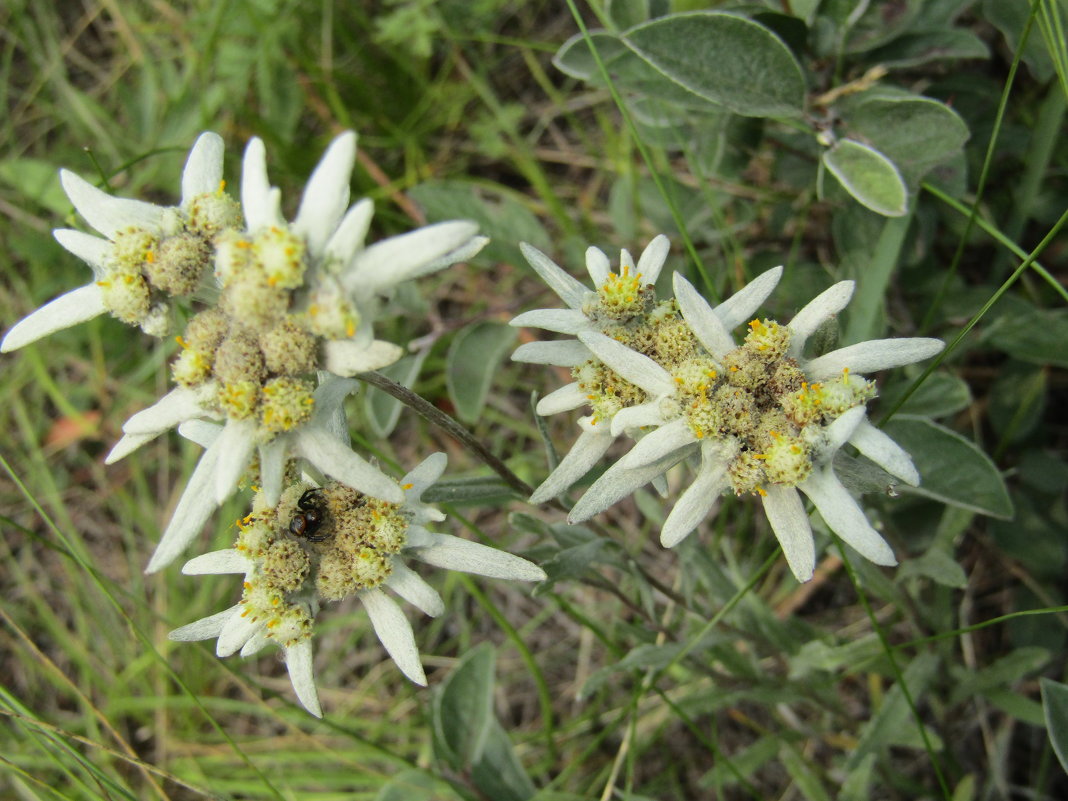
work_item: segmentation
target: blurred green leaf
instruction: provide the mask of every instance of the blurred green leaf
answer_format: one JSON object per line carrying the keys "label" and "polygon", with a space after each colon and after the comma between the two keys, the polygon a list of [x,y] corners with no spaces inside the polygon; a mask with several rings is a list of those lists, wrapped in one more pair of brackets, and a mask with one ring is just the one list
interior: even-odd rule
{"label": "blurred green leaf", "polygon": [[781,744],[781,739],[773,734],[764,736],[738,754],[732,754],[729,766],[724,760],[717,760],[711,769],[700,780],[700,786],[707,788],[736,785],[739,781],[737,773],[747,779],[757,770],[778,754]]}
{"label": "blurred green leaf", "polygon": [[435,695],[432,706],[432,722],[438,759],[450,763],[454,770],[467,771],[481,759],[489,739],[493,721],[492,703],[494,684],[495,651],[491,645],[484,643],[475,647],[463,657]]}
{"label": "blurred green leaf", "polygon": [[[909,398],[900,409],[900,413],[924,417],[946,417],[967,408],[972,402],[972,396],[967,383],[958,376],[948,372],[940,371],[931,374]],[[911,385],[911,379],[905,379],[888,384],[880,390],[880,399],[881,409],[893,409],[898,400]]]}
{"label": "blurred green leaf", "polygon": [[859,18],[854,20],[857,6],[853,4],[846,6],[848,13],[843,22],[847,20],[853,23],[848,30],[846,50],[851,53],[858,53],[870,50],[891,41],[909,31],[922,12],[923,6],[931,0],[898,0],[892,3],[869,3]]}
{"label": "blurred green leaf", "polygon": [[803,678],[817,671],[836,672],[844,667],[851,668],[867,663],[878,656],[882,651],[877,635],[873,633],[838,644],[829,644],[817,639],[806,642],[790,661],[789,676],[791,680]]}
{"label": "blurred green leaf", "polygon": [[444,503],[456,505],[494,505],[514,500],[518,497],[515,491],[494,474],[485,476],[455,477],[439,481],[426,490],[423,495],[423,501],[427,503]]}
{"label": "blurred green leaf", "polygon": [[954,679],[953,689],[949,697],[950,704],[960,704],[973,695],[992,689],[1006,688],[1022,680],[1029,674],[1039,671],[1050,661],[1051,655],[1047,649],[1039,647],[1021,647],[998,659],[989,665],[976,671],[968,671],[960,667],[956,668],[952,671]]}
{"label": "blurred green leaf", "polygon": [[[1014,3],[1001,0],[983,0],[983,13],[986,19],[1002,33],[1012,53],[1016,52],[1019,46],[1019,41],[1031,11],[1032,3]],[[1021,58],[1038,81],[1044,82],[1050,79],[1054,72],[1054,66],[1036,23],[1032,28],[1024,47]],[[1063,8],[1068,8],[1068,4],[1061,0],[1057,0]]]}
{"label": "blurred green leaf", "polygon": [[958,589],[962,589],[967,586],[967,576],[963,568],[957,560],[950,554],[938,547],[933,547],[920,557],[907,560],[900,566],[895,575],[895,581],[901,581],[909,577],[924,576],[944,586]]}
{"label": "blurred green leaf", "polygon": [[686,645],[678,643],[665,644],[667,645],[644,644],[637,646],[617,662],[611,663],[593,673],[586,681],[578,694],[580,698],[589,698],[610,681],[616,680],[618,673],[639,670],[659,669],[671,664]]}
{"label": "blurred green leaf", "polygon": [[822,162],[850,195],[865,207],[879,214],[890,217],[899,217],[907,212],[908,193],[898,168],[884,155],[872,147],[850,139],[841,139],[823,154]]}
{"label": "blurred green leaf", "polygon": [[871,52],[869,56],[872,61],[888,67],[911,68],[936,60],[979,59],[989,58],[990,53],[985,43],[971,31],[956,29],[950,29],[906,34]]}
{"label": "blurred green leaf", "polygon": [[989,393],[987,410],[990,424],[1003,443],[1023,442],[1043,423],[1049,377],[1047,368],[1009,361],[1001,369]]}
{"label": "blurred green leaf", "polygon": [[618,30],[624,30],[653,18],[665,15],[670,12],[670,0],[607,0],[605,8],[606,13]]}
{"label": "blurred green leaf", "polygon": [[1031,725],[1040,727],[1045,726],[1042,705],[1022,693],[1003,688],[993,688],[982,691],[982,696],[996,707],[1017,720]]}
{"label": "blurred green leaf", "polygon": [[453,339],[446,358],[446,382],[449,395],[461,420],[470,423],[478,422],[493,379],[505,354],[511,350],[518,333],[516,329],[505,324],[493,322],[479,322],[468,325],[459,331]]}
{"label": "blurred green leaf", "polygon": [[536,788],[516,755],[509,735],[495,719],[491,719],[486,744],[480,760],[474,766],[471,772],[472,781],[483,794],[484,798],[496,801],[525,801],[535,796]]}
{"label": "blurred green leaf", "polygon": [[953,431],[924,418],[898,415],[885,425],[884,430],[910,454],[922,478],[922,484],[917,488],[902,486],[900,491],[924,496],[945,503],[995,517],[1008,518],[1013,515],[1013,506],[1004,482],[997,468],[985,453],[974,444]]}
{"label": "blurred green leaf", "polygon": [[[401,402],[387,393],[368,385],[363,401],[365,415],[369,428],[378,438],[386,438],[391,434],[399,419],[403,406]],[[429,351],[425,350],[419,353],[406,356],[394,363],[379,370],[382,374],[410,390],[413,386],[425,359]]]}
{"label": "blurred green leaf", "polygon": [[973,801],[975,797],[976,787],[976,775],[973,773],[969,773],[962,778],[954,789],[951,801]]}
{"label": "blurred green leaf", "polygon": [[779,756],[781,762],[793,780],[796,787],[807,801],[830,801],[830,797],[820,780],[818,775],[794,748],[785,745],[780,749]]}
{"label": "blurred green leaf", "polygon": [[848,136],[868,144],[876,149],[895,165],[909,190],[915,192],[924,176],[935,166],[946,162],[959,153],[969,137],[969,129],[959,115],[942,102],[906,92],[883,90],[872,90],[865,93],[848,97],[838,105],[844,129]]}
{"label": "blurred green leaf", "polygon": [[1047,364],[1068,368],[1068,309],[1044,309],[1032,308],[1029,313],[1000,316],[987,330],[984,336],[985,341],[1020,360],[1040,364]]}
{"label": "blurred green leaf", "polygon": [[597,86],[605,85],[602,73],[590,50],[590,42],[594,46],[615,87],[621,92],[656,99],[677,105],[682,108],[713,108],[708,100],[694,94],[653,67],[630,48],[617,35],[604,31],[591,31],[588,44],[586,37],[580,33],[573,36],[562,45],[554,57],[553,62],[556,67],[566,74]]}
{"label": "blurred green leaf", "polygon": [[536,597],[552,590],[555,583],[584,575],[589,570],[591,565],[597,562],[603,551],[611,542],[600,537],[584,543],[563,549],[547,560],[539,563],[548,578],[536,585],[533,593]]}
{"label": "blurred green leaf", "polygon": [[1045,450],[1029,450],[1022,454],[1018,469],[1021,481],[1028,486],[1043,493],[1055,496],[1063,494],[1068,488],[1068,465],[1053,452]]}
{"label": "blurred green leaf", "polygon": [[16,158],[0,161],[0,181],[19,191],[26,198],[42,206],[58,218],[62,219],[68,215],[72,207],[60,185],[58,167],[48,162],[31,158]]}
{"label": "blurred green leaf", "polygon": [[872,753],[863,758],[848,774],[840,790],[836,801],[871,801],[871,786],[876,755]]}
{"label": "blurred green leaf", "polygon": [[629,29],[622,40],[655,69],[693,94],[745,116],[783,117],[801,115],[804,103],[805,83],[801,68],[788,48],[779,38],[761,25],[742,17],[716,12],[691,12],[672,15]]}
{"label": "blurred green leaf", "polygon": [[1044,677],[1040,681],[1043,707],[1048,735],[1054,750],[1064,770],[1068,773],[1068,686]]}
{"label": "blurred green leaf", "polygon": [[1012,559],[1019,560],[1024,567],[1034,575],[1046,579],[1053,579],[1062,575],[1068,556],[1068,539],[1064,535],[1063,504],[1060,515],[1054,506],[1051,510],[1048,499],[1035,497],[1031,492],[1017,493],[1017,511],[1011,521],[991,521],[988,529],[999,549]]}
{"label": "blurred green leaf", "polygon": [[438,780],[424,772],[415,770],[406,770],[390,779],[379,791],[374,797],[374,801],[450,801],[461,798],[453,792],[444,781]]}
{"label": "blurred green leaf", "polygon": [[[892,746],[923,747],[922,740],[901,685],[897,683],[887,692],[882,705],[864,727],[858,743],[846,761],[846,768],[851,771],[870,753],[878,753]],[[917,655],[903,671],[903,679],[914,702],[918,704],[934,676],[941,659],[935,654],[928,651]],[[928,736],[936,750],[941,747],[940,739],[932,732],[928,730]]]}
{"label": "blurred green leaf", "polygon": [[848,345],[876,338],[884,331],[885,320],[884,304],[891,278],[900,262],[907,234],[912,223],[913,215],[907,214],[900,217],[884,220],[878,239],[870,245],[865,267],[857,274],[856,288],[850,306],[848,320],[841,344]]}

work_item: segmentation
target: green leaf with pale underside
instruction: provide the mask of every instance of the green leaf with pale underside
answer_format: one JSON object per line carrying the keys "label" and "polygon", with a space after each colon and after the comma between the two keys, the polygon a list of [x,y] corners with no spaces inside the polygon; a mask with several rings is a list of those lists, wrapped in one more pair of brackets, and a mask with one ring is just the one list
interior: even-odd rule
{"label": "green leaf with pale underside", "polygon": [[851,139],[842,139],[823,154],[822,160],[824,165],[854,199],[870,210],[888,217],[899,217],[907,212],[908,193],[898,168],[883,154],[874,148]]}

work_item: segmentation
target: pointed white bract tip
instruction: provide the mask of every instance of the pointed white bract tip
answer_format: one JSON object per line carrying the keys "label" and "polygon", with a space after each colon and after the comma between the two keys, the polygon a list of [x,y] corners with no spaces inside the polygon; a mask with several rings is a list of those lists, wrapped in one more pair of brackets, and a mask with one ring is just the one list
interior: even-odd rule
{"label": "pointed white bract tip", "polygon": [[587,271],[590,276],[595,289],[601,287],[608,278],[610,271],[610,262],[606,254],[594,245],[587,248],[585,256]]}
{"label": "pointed white bract tip", "polygon": [[447,466],[447,455],[442,452],[436,452],[426,457],[423,461],[404,476],[400,483],[402,489],[405,493],[418,500],[424,491],[440,479]]}
{"label": "pointed white bract tip", "polygon": [[806,583],[812,579],[814,575],[814,569],[803,571],[794,570],[791,565],[791,570],[796,580],[800,583]]}
{"label": "pointed white bract tip", "polygon": [[151,575],[166,567],[174,557],[157,558],[158,549],[157,547],[157,552],[151,557],[147,566],[143,571],[145,575]]}
{"label": "pointed white bract tip", "polygon": [[322,718],[323,714],[314,680],[314,674],[312,644],[310,639],[306,639],[292,646],[285,648],[285,659],[292,686],[300,702],[309,713],[318,718]]}
{"label": "pointed white bract tip", "polygon": [[660,542],[663,547],[671,549],[675,547],[688,537],[694,530],[686,531],[680,528],[671,530],[663,528],[660,535]]}
{"label": "pointed white bract tip", "polygon": [[254,563],[239,551],[233,548],[229,548],[200,555],[186,562],[182,569],[182,573],[186,575],[208,575],[213,574],[250,573],[254,567]]}
{"label": "pointed white bract tip", "polygon": [[347,130],[336,136],[330,147],[335,147],[344,148],[346,151],[351,149],[354,153],[356,149],[358,138],[357,132],[351,130]]}
{"label": "pointed white bract tip", "polygon": [[177,642],[189,642],[213,639],[219,636],[230,617],[239,610],[240,606],[236,605],[222,611],[177,628],[168,634],[168,639]]}
{"label": "pointed white bract tip", "polygon": [[544,484],[536,489],[534,493],[528,498],[528,503],[532,505],[540,505],[549,501],[558,496],[563,490],[554,493],[555,487],[548,487]]}
{"label": "pointed white bract tip", "polygon": [[224,152],[224,142],[220,136],[212,132],[203,132],[197,139],[190,151],[182,176],[182,206],[191,202],[194,197],[216,191],[221,183]]}
{"label": "pointed white bract tip", "polygon": [[105,312],[101,290],[94,282],[63,294],[28,315],[13,326],[7,333],[0,344],[0,352],[11,352],[51,334],[96,317]]}
{"label": "pointed white bract tip", "polygon": [[525,559],[491,547],[449,535],[426,532],[420,545],[407,551],[413,557],[433,566],[495,578],[529,581],[543,581],[546,575],[539,567]]}
{"label": "pointed white bract tip", "polygon": [[642,275],[644,284],[654,284],[658,279],[670,250],[670,241],[667,236],[661,234],[654,238],[646,247],[639,259],[636,269]]}
{"label": "pointed white bract tip", "polygon": [[71,170],[60,168],[59,173],[61,186],[73,205],[78,208],[79,200],[91,191],[99,191],[79,175]]}
{"label": "pointed white bract tip", "polygon": [[148,442],[155,438],[156,434],[140,434],[136,435],[124,434],[107,455],[104,460],[104,464],[109,466],[119,461],[135,451]]}
{"label": "pointed white bract tip", "polygon": [[529,262],[545,256],[541,251],[528,243],[524,241],[519,241],[519,247],[522,254],[527,260]]}
{"label": "pointed white bract tip", "polygon": [[422,686],[426,686],[426,679],[410,623],[398,605],[382,591],[377,589],[371,589],[360,592],[359,596],[381,643],[402,673],[412,681]]}
{"label": "pointed white bract tip", "polygon": [[394,363],[403,356],[403,349],[396,344],[376,339],[367,347],[350,340],[327,341],[324,346],[325,365],[328,372],[344,377],[349,377],[362,373],[380,369]]}

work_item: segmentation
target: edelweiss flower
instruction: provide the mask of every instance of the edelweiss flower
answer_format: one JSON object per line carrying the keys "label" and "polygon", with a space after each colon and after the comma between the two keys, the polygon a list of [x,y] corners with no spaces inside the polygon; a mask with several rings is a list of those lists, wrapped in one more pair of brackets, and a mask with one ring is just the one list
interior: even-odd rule
{"label": "edelweiss flower", "polygon": [[154,406],[135,415],[127,424],[128,432],[124,438],[153,437],[165,429],[182,422],[178,432],[205,448],[145,571],[149,573],[158,571],[174,560],[199,533],[217,506],[235,490],[254,453],[258,450],[261,493],[267,506],[277,504],[282,490],[286,465],[294,458],[302,458],[322,473],[351,488],[393,503],[402,502],[402,494],[394,481],[346,446],[342,405],[344,398],[359,385],[355,380],[326,376],[314,395],[315,410],[310,419],[300,427],[279,435],[268,443],[257,443],[255,428],[230,421],[224,426],[182,416],[186,412],[194,415],[193,401],[170,394]]}
{"label": "edelweiss flower", "polygon": [[[525,243],[519,245],[527,261],[569,308],[533,310],[519,315],[509,323],[514,326],[527,326],[573,335],[594,332],[616,335],[621,331],[647,328],[650,320],[664,314],[670,302],[657,304],[654,286],[668,254],[670,243],[666,236],[660,235],[653,239],[640,256],[636,266],[628,250],[621,250],[619,274],[612,272],[609,259],[600,249],[590,246],[586,253],[586,264],[594,289],[588,289],[535,248]],[[614,410],[605,406],[578,421],[582,431],[574,447],[532,496],[531,502],[540,503],[562,494],[603,456],[615,438],[606,424]],[[575,369],[591,360],[591,352],[579,339],[567,339],[556,341],[527,343],[519,346],[511,358],[516,361],[561,366]],[[551,393],[538,402],[537,413],[544,416],[570,410],[588,403],[589,397],[578,380]]]}
{"label": "edelweiss flower", "polygon": [[674,507],[661,532],[661,543],[670,548],[687,536],[709,512],[717,497],[728,490],[759,495],[793,572],[801,582],[812,577],[815,553],[811,529],[797,489],[809,497],[832,530],[869,560],[884,565],[897,564],[892,552],[830,468],[834,453],[847,442],[892,475],[912,485],[920,479],[907,453],[866,420],[865,404],[874,394],[874,385],[859,375],[927,359],[945,347],[940,340],[921,338],[877,340],[846,347],[809,360],[802,354],[807,337],[848,303],[855,285],[850,280],[837,283],[809,303],[787,327],[770,320],[752,320],[744,344],[736,345],[729,331],[750,315],[755,304],[734,301],[746,290],[713,310],[686,279],[676,273],[673,287],[682,313],[695,339],[689,348],[679,348],[679,358],[660,363],[598,333],[581,333],[580,338],[604,365],[645,393],[646,400],[614,415],[612,430],[640,426],[654,429],[592,485],[568,517],[574,523],[598,513],[681,460],[700,452],[700,465],[695,480]]}
{"label": "edelweiss flower", "polygon": [[[544,316],[560,330],[568,323],[580,340],[523,345],[512,358],[572,367],[576,381],[546,396],[538,405],[537,413],[546,415],[590,404],[595,413],[578,421],[582,432],[571,450],[531,497],[531,503],[542,503],[563,493],[597,463],[620,433],[639,439],[651,406],[645,403],[646,392],[639,382],[615,370],[590,348],[590,342],[609,342],[629,353],[625,343],[647,357],[644,361],[663,373],[656,362],[676,360],[688,354],[696,344],[674,300],[655,302],[651,287],[643,281],[643,264],[650,266],[653,281],[658,275],[670,246],[666,237],[658,236],[642,255],[633,285],[645,288],[646,298],[640,303],[632,302],[637,293],[632,285],[613,294],[623,281],[612,275],[602,282],[597,296],[586,293],[587,324],[580,324],[574,309],[567,311],[545,310]],[[765,272],[729,300],[719,306],[716,312],[731,328],[748,318],[772,291],[781,274],[781,267]],[[562,271],[542,256],[541,273],[553,276],[550,285],[563,284]],[[613,307],[612,297],[622,293],[627,315],[622,319],[603,311]],[[525,321],[538,324],[540,311],[517,317],[513,324]],[[571,360],[552,360],[554,346],[563,355],[565,345],[570,348]],[[623,252],[624,277],[628,274],[629,255]],[[666,466],[646,479],[658,482]],[[577,291],[571,293],[570,305],[578,301]],[[664,385],[660,390],[673,392],[674,384]]]}
{"label": "edelweiss flower", "polygon": [[63,247],[89,264],[93,271],[93,282],[54,299],[13,326],[0,345],[0,352],[12,351],[45,336],[107,312],[156,336],[165,335],[169,322],[170,298],[193,292],[211,263],[211,240],[221,229],[240,224],[240,209],[222,190],[223,141],[214,133],[202,133],[190,151],[182,176],[182,198],[179,207],[165,207],[130,199],[112,197],[68,170],[60,170],[61,185],[78,212],[104,239],[71,229],[57,229],[53,234]]}
{"label": "edelweiss flower", "polygon": [[[245,152],[241,192],[246,228],[225,230],[215,240],[215,273],[221,288],[218,306],[194,315],[179,342],[183,347],[172,368],[178,387],[150,408],[134,416],[124,425],[124,436],[106,459],[115,462],[172,426],[194,419],[224,420],[225,428],[210,456],[211,464],[194,474],[202,484],[210,480],[215,505],[227,498],[258,448],[262,483],[270,499],[277,503],[283,466],[290,454],[304,456],[325,471],[368,493],[390,493],[380,482],[380,474],[324,431],[340,405],[340,393],[358,385],[336,383],[317,390],[311,377],[317,370],[345,376],[382,367],[398,359],[401,347],[371,338],[374,299],[401,281],[435,270],[476,253],[486,242],[470,221],[440,223],[363,248],[372,208],[368,200],[348,207],[350,177],[356,154],[356,135],[348,131],[335,139],[312,174],[292,225],[280,213],[280,192],[268,183],[263,142],[253,138]],[[326,395],[334,400],[323,414],[315,410]],[[198,494],[195,501],[201,509],[212,505]],[[210,510],[190,519],[205,519]],[[150,570],[166,563],[155,560]],[[188,522],[173,521],[184,530]]]}
{"label": "edelweiss flower", "polygon": [[[265,147],[257,137],[247,145],[242,172],[242,201],[248,230],[221,248],[216,271],[224,287],[235,287],[229,294],[233,317],[242,322],[266,317],[274,325],[282,314],[291,314],[305,330],[324,341],[324,369],[342,377],[383,367],[400,357],[401,349],[390,343],[373,341],[372,330],[377,298],[403,282],[474,256],[489,240],[476,236],[478,226],[468,221],[441,222],[364,247],[374,204],[366,198],[349,207],[349,182],[356,155],[356,134],[347,131],[333,141],[309,180],[295,220],[288,225],[280,213],[280,191],[271,187],[267,176]],[[285,305],[277,299],[288,289],[297,290]]]}
{"label": "edelweiss flower", "polygon": [[324,604],[355,595],[361,601],[383,646],[404,674],[419,685],[427,684],[411,627],[400,607],[382,588],[388,589],[432,617],[445,610],[439,594],[403,562],[406,556],[437,566],[498,578],[538,582],[546,577],[542,570],[526,560],[459,538],[428,531],[423,524],[444,520],[443,514],[421,502],[421,495],[444,471],[446,459],[440,452],[429,457],[401,480],[401,501],[394,503],[332,483],[316,489],[303,482],[289,486],[278,505],[268,504],[262,493],[256,498],[253,513],[240,522],[241,530],[234,548],[202,555],[188,562],[182,570],[187,574],[244,573],[242,600],[235,606],[171,632],[171,640],[186,641],[217,638],[217,654],[223,658],[240,650],[242,657],[254,654],[272,641],[284,649],[287,667],[297,697],[311,714],[323,716],[314,681],[311,639],[314,619]]}

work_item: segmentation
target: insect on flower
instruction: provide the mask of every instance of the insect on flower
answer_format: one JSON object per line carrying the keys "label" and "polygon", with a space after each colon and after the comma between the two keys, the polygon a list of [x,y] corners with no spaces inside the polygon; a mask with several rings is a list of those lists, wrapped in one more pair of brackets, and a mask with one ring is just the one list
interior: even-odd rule
{"label": "insect on flower", "polygon": [[294,536],[303,538],[311,542],[321,542],[327,540],[331,532],[321,532],[320,530],[326,516],[326,511],[322,505],[323,499],[321,488],[312,488],[303,493],[297,503],[299,510],[290,521],[289,532]]}

